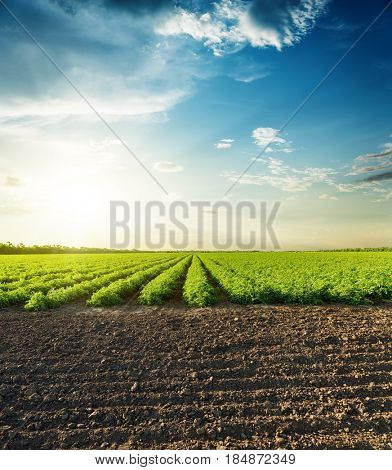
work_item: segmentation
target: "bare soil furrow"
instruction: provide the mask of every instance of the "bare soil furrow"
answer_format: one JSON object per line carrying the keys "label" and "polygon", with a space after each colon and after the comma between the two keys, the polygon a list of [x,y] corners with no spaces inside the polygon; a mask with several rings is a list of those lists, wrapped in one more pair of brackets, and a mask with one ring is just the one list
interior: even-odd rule
{"label": "bare soil furrow", "polygon": [[[46,382],[55,375],[58,381],[71,383],[75,381],[79,383],[96,383],[98,379],[102,385],[106,383],[121,383],[127,380],[139,380],[142,371],[143,378],[147,375],[150,381],[156,379],[161,373],[162,369],[166,369],[169,374],[171,368],[164,364],[160,369],[151,370],[137,369],[132,365],[109,360],[95,365],[97,366],[83,364],[74,368],[71,373],[64,364],[51,366],[47,365],[36,367],[32,366],[31,370],[18,368],[0,371],[0,378],[4,384],[10,379],[14,385],[24,385],[34,378],[36,382]],[[392,361],[382,360],[375,362],[365,362],[347,363],[341,356],[338,361],[325,363],[317,363],[307,366],[286,365],[279,363],[279,372],[282,376],[291,377],[302,376],[311,373],[313,377],[322,377],[331,374],[335,376],[358,376],[372,373],[376,374],[383,373],[392,374]],[[257,363],[250,369],[247,364],[243,367],[228,367],[216,369],[203,367],[201,372],[199,364],[198,381],[212,377],[217,380],[232,379],[250,379],[265,375],[265,363],[263,368]],[[194,369],[189,366],[182,369],[175,369],[171,375],[172,379],[182,379],[192,373]]]}
{"label": "bare soil furrow", "polygon": [[79,302],[50,313],[26,314],[12,308],[1,313],[0,347],[0,447],[21,449],[156,448],[184,449],[189,448],[304,449],[337,448],[390,449],[392,440],[392,359],[391,347],[392,311],[391,306],[361,307],[329,306],[242,306],[226,304],[208,308],[186,309],[178,304],[159,307],[142,307],[131,303],[120,308],[104,309],[87,309]]}

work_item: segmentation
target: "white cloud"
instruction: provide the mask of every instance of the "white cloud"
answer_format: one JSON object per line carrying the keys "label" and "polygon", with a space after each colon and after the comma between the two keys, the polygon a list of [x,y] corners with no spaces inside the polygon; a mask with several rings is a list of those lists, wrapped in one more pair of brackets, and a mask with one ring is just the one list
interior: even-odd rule
{"label": "white cloud", "polygon": [[337,183],[333,185],[335,186],[335,187],[338,192],[342,192],[347,193],[356,191],[359,187],[359,185],[357,185],[350,183]]}
{"label": "white cloud", "polygon": [[264,127],[260,127],[253,130],[252,135],[255,139],[255,143],[260,146],[264,146],[268,144],[273,140],[277,143],[284,143],[287,141],[286,140],[278,136],[279,130],[268,127],[262,128]]}
{"label": "white cloud", "polygon": [[232,145],[230,143],[226,143],[221,142],[214,144],[216,149],[226,149],[231,148]]}
{"label": "white cloud", "polygon": [[[368,195],[375,192],[381,195],[382,201],[391,199],[390,179],[353,181],[338,181],[338,176],[343,176],[342,172],[331,168],[309,167],[302,169],[292,167],[280,159],[265,155],[252,160],[263,163],[268,171],[267,173],[245,174],[238,180],[240,175],[234,172],[225,172],[221,175],[226,177],[231,181],[237,181],[242,184],[263,185],[268,185],[286,192],[303,192],[318,184],[327,185],[338,193],[348,193],[361,192]],[[354,171],[344,176],[361,174],[391,167],[391,146],[389,142],[381,147],[385,150],[377,154],[362,155],[356,158],[354,162],[372,162],[372,166],[353,166]],[[290,141],[278,135],[278,130],[273,128],[257,128],[252,133],[256,144],[264,148],[273,138],[275,147],[271,151],[284,151],[284,149],[292,150]],[[323,192],[318,198],[322,200],[337,200],[337,197]],[[290,196],[289,200],[293,200]]]}
{"label": "white cloud", "polygon": [[380,187],[374,187],[373,190],[373,192],[382,193],[388,193],[389,191],[388,189]]}
{"label": "white cloud", "polygon": [[327,194],[322,194],[317,197],[321,200],[338,200],[338,198],[334,196]]}
{"label": "white cloud", "polygon": [[380,194],[380,198],[374,201],[375,202],[384,202],[389,200],[392,199],[392,192],[390,188],[389,189],[377,187],[375,187],[372,191]]}
{"label": "white cloud", "polygon": [[[299,192],[306,191],[311,185],[311,183],[305,182],[301,179],[297,177],[288,175],[282,176],[275,176],[260,174],[252,175],[246,174],[241,177],[238,183],[244,184],[257,185],[262,186],[268,184],[278,189],[288,192]],[[234,173],[229,174],[224,172],[223,176],[227,176],[232,181],[236,181],[239,175]]]}
{"label": "white cloud", "polygon": [[154,166],[155,171],[172,173],[180,172],[184,170],[184,166],[176,164],[172,162],[167,161],[164,161],[160,162],[156,162]]}
{"label": "white cloud", "polygon": [[[272,174],[268,175],[264,174],[257,174],[253,175],[247,174],[243,175],[239,181],[242,184],[249,184],[262,186],[268,184],[273,187],[286,192],[302,192],[306,191],[316,184],[321,182],[327,184],[330,179],[329,173],[323,180],[320,175],[311,175],[306,173],[305,169],[300,176],[300,174]],[[221,175],[227,177],[232,181],[237,181],[239,174],[226,172]],[[324,168],[319,170],[325,170]]]}
{"label": "white cloud", "polygon": [[291,153],[293,150],[291,146],[291,142],[285,138],[279,135],[279,130],[269,127],[258,127],[252,131],[252,136],[254,139],[254,143],[260,147],[264,148],[268,145],[265,151],[270,153],[276,151],[287,153]]}
{"label": "white cloud", "polygon": [[236,141],[233,139],[221,139],[219,142],[214,144],[215,148],[218,149],[227,149],[232,147],[232,144]]}
{"label": "white cloud", "polygon": [[[271,174],[246,174],[241,177],[238,183],[247,184],[251,184],[263,186],[267,184],[273,187],[286,192],[302,192],[306,191],[316,184],[323,183],[329,185],[335,184],[334,177],[336,171],[331,168],[308,167],[300,170],[295,168],[291,168],[281,160],[272,157],[256,159],[265,165]],[[232,181],[237,181],[239,175],[233,172],[225,172],[221,175],[228,178]]]}
{"label": "white cloud", "polygon": [[379,182],[370,182],[362,181],[354,183],[339,183],[331,181],[333,182],[328,183],[335,188],[338,192],[345,193],[350,193],[362,190],[367,191],[369,190],[374,191],[376,187],[377,188],[382,184]]}
{"label": "white cloud", "polygon": [[[165,112],[181,101],[186,95],[186,91],[176,90],[168,90],[159,94],[148,91],[133,92],[124,88],[119,83],[123,80],[119,76],[118,83],[118,88],[113,81],[113,90],[116,90],[116,96],[109,93],[105,96],[100,92],[103,90],[96,90],[94,99],[92,101],[93,106],[104,116],[115,116],[132,117],[152,115]],[[42,96],[38,98],[10,98],[0,104],[0,116],[12,117],[27,116],[56,116],[60,117],[69,115],[78,116],[94,116],[90,107],[76,95],[70,97],[66,91],[65,95],[54,98]],[[81,91],[88,90],[87,85],[81,87]]]}
{"label": "white cloud", "polygon": [[378,203],[388,201],[392,199],[392,191],[387,191],[384,195],[384,196],[380,198],[373,201]]}
{"label": "white cloud", "polygon": [[229,76],[230,77],[237,81],[244,83],[251,83],[255,81],[266,77],[270,75],[270,73],[268,72],[261,72],[249,73],[245,71],[233,71],[232,73],[228,74]]}
{"label": "white cloud", "polygon": [[303,174],[305,180],[309,180],[315,183],[324,183],[331,184],[334,182],[333,177],[336,173],[335,169],[329,168],[306,167],[305,170],[292,170],[296,172],[296,173]]}
{"label": "white cloud", "polygon": [[271,173],[276,175],[285,173],[289,170],[289,166],[285,165],[283,161],[272,157],[269,157],[265,158],[261,158],[253,159],[260,162],[262,162],[270,169]]}
{"label": "white cloud", "polygon": [[[156,30],[160,35],[169,36],[187,35],[211,49],[216,56],[220,56],[226,53],[243,47],[249,44],[254,47],[264,48],[273,47],[280,50],[285,46],[290,46],[296,43],[313,28],[316,20],[324,11],[328,0],[300,0],[294,3],[286,2],[277,4],[273,7],[276,11],[274,17],[275,21],[268,23],[261,21],[257,14],[257,8],[264,9],[262,2],[254,5],[244,0],[221,0],[214,3],[212,11],[206,13],[190,11],[184,8],[180,7],[162,23],[157,25]],[[271,2],[265,6],[271,8]]]}
{"label": "white cloud", "polygon": [[[219,54],[249,44],[259,47],[270,45],[280,48],[283,44],[286,33],[279,39],[279,34],[270,32],[256,24],[249,11],[250,3],[242,0],[220,0],[208,6],[209,12],[201,12],[197,2],[192,2],[192,8],[171,8],[158,16],[128,15],[115,8],[104,8],[105,2],[84,2],[83,8],[77,8],[71,17],[58,5],[65,2],[34,2],[34,13],[39,9],[45,20],[40,40],[43,46],[55,52],[55,57],[61,57],[61,68],[100,113],[106,117],[118,117],[140,119],[154,119],[155,115],[163,116],[176,105],[194,93],[196,80],[224,74],[247,83],[270,74],[268,68],[263,64],[246,58],[240,67],[231,67],[228,71],[223,64],[196,52],[183,41],[171,40],[163,36],[175,36],[185,34],[202,42]],[[92,111],[65,81],[36,46],[27,42],[23,36],[9,39],[5,35],[3,62],[8,65],[2,76],[4,86],[0,96],[0,117],[41,116],[55,117],[92,115]],[[311,26],[314,19],[321,11],[326,0],[300,0],[301,6],[287,8],[289,31],[293,28],[301,35]],[[296,19],[296,10],[303,12],[303,23],[308,23],[306,27]],[[132,50],[132,61],[124,60]],[[28,17],[31,12],[31,6],[26,4]],[[21,63],[16,57],[23,57]]]}

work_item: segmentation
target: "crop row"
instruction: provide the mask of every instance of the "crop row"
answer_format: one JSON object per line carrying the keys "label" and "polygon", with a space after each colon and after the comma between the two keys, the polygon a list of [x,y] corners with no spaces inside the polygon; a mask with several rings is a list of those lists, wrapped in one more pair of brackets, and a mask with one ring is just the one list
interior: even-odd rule
{"label": "crop row", "polygon": [[[56,258],[56,259],[46,263],[30,262],[26,261],[25,263],[17,264],[12,263],[2,267],[2,273],[0,276],[0,287],[4,287],[10,283],[23,281],[38,277],[59,274],[65,274],[85,267],[86,269],[95,267],[97,264],[97,260],[90,259],[88,260],[69,258],[63,260]],[[105,261],[101,259],[100,263],[105,263]]]}
{"label": "crop row", "polygon": [[125,269],[119,270],[109,274],[97,277],[91,280],[85,281],[68,287],[50,290],[46,294],[42,292],[36,292],[25,305],[25,309],[30,311],[41,310],[47,308],[55,308],[81,298],[88,297],[93,293],[116,281],[131,275],[141,270],[147,270],[152,265],[162,262],[159,258],[157,259],[149,259],[148,261],[137,263]]}
{"label": "crop row", "polygon": [[216,293],[214,288],[210,284],[208,280],[207,274],[198,256],[193,256],[192,263],[187,273],[187,274],[183,289],[183,298],[187,305],[191,307],[202,307],[216,303]]}
{"label": "crop row", "polygon": [[139,271],[135,273],[131,276],[117,281],[98,291],[94,294],[88,302],[88,305],[93,306],[104,306],[117,305],[123,303],[125,298],[134,292],[144,284],[152,279],[178,262],[178,258],[161,264],[152,266],[148,269]]}
{"label": "crop row", "polygon": [[187,257],[155,278],[144,287],[139,297],[139,302],[146,305],[160,304],[165,300],[170,297],[175,290],[179,283],[180,278],[184,275],[190,263],[192,256],[187,256]]}
{"label": "crop row", "polygon": [[[133,261],[142,260],[152,256],[158,256],[154,254],[136,253],[131,255],[116,254],[94,255],[82,254],[84,255],[26,255],[0,256],[0,287],[5,287],[8,283],[17,282],[28,280],[42,276],[56,275],[60,275],[84,269],[96,269],[99,265],[106,266],[113,266]],[[162,253],[161,256],[166,256]]]}
{"label": "crop row", "polygon": [[[117,275],[121,270],[106,265],[106,269],[101,267],[95,270],[81,274],[70,275],[50,280],[41,280],[39,277],[38,280],[9,291],[0,291],[0,307],[6,307],[12,305],[17,305],[22,304],[28,301],[28,309],[36,304],[39,299],[43,299],[47,297],[46,293],[59,292],[79,290],[80,286],[84,286],[92,282],[93,283],[98,279],[105,279],[105,276]],[[137,261],[133,261],[126,263],[122,270],[133,267]]]}
{"label": "crop row", "polygon": [[230,301],[234,303],[245,304],[254,302],[255,296],[253,286],[248,280],[237,275],[231,270],[222,266],[215,261],[207,257],[202,257],[203,262],[212,277],[215,281],[228,295]]}
{"label": "crop row", "polygon": [[110,265],[106,263],[101,263],[89,266],[71,268],[67,271],[55,272],[25,278],[0,285],[0,291],[10,291],[22,288],[30,288],[33,290],[40,290],[44,292],[56,287],[64,287],[73,283],[91,279],[96,276],[108,273],[117,269],[131,265],[135,263],[135,261],[129,262],[125,263]]}

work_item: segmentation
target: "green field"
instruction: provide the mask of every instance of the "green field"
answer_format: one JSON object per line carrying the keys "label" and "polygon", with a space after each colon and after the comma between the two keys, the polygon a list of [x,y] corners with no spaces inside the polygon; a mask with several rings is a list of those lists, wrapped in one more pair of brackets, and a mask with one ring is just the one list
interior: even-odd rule
{"label": "green field", "polygon": [[365,304],[392,299],[392,252],[338,252],[218,253],[212,252],[198,254],[186,253],[80,254],[64,255],[4,255],[0,257],[0,307],[4,308],[16,305],[32,311],[56,308],[74,301],[84,300],[88,306],[108,306],[122,304],[132,298],[143,304],[152,305],[180,298],[189,306],[200,307],[213,304],[226,299],[234,303],[288,303],[311,304],[332,303]]}

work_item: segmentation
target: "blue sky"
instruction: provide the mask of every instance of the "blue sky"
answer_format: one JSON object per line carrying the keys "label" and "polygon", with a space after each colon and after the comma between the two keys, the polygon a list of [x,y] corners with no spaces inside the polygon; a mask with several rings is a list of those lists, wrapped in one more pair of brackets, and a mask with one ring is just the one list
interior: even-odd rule
{"label": "blue sky", "polygon": [[[301,248],[385,245],[391,244],[392,158],[392,42],[391,37],[392,7],[388,9],[281,134],[276,133],[289,116],[388,2],[383,0],[368,2],[313,0],[218,0],[214,2],[170,1],[82,0],[16,0],[5,2],[170,193],[169,199],[198,200],[218,200],[271,139],[276,139],[228,195],[228,200],[283,201],[277,226],[284,248]],[[0,44],[2,55],[0,82],[0,205],[2,238],[29,243],[108,245],[108,206],[110,199],[166,199],[161,190],[114,139],[6,11],[0,5]]]}

